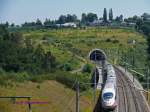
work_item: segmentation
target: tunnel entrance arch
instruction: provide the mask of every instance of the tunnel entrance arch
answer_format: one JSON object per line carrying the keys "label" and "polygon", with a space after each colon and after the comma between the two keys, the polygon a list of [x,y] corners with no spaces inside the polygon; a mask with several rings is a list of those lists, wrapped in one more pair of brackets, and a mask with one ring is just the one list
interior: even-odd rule
{"label": "tunnel entrance arch", "polygon": [[94,50],[90,51],[89,55],[89,59],[94,62],[103,62],[107,60],[106,54],[105,54],[103,50],[99,49],[92,49]]}

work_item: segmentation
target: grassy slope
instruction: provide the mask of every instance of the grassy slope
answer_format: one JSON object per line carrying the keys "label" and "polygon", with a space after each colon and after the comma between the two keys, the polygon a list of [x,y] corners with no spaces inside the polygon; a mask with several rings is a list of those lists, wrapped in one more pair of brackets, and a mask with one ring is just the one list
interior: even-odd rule
{"label": "grassy slope", "polygon": [[[49,104],[38,104],[32,105],[33,112],[71,112],[75,112],[75,92],[72,90],[59,83],[55,81],[46,81],[42,83],[41,84],[29,82],[22,83],[16,84],[11,88],[12,87],[5,88],[1,87],[0,89],[1,93],[1,96],[14,96],[16,95],[21,96],[25,95],[26,96],[32,96],[32,101],[42,101],[49,102]],[[2,105],[0,106],[2,111],[3,108],[5,110],[2,112],[27,112],[28,110],[28,106],[26,105],[21,105],[13,104],[13,102],[5,99],[6,100],[1,100],[0,102]],[[84,96],[81,96],[80,101],[81,106],[81,110],[89,112],[90,109],[91,111],[91,102],[88,97]],[[19,99],[15,101],[26,101],[26,99]]]}
{"label": "grassy slope", "polygon": [[[119,41],[119,44],[121,44],[128,47],[127,42],[130,38],[130,40],[133,39],[138,41],[136,42],[143,42],[145,41],[143,37],[143,36],[136,32],[132,30],[126,29],[118,29],[94,28],[89,28],[85,30],[75,29],[70,29],[54,30],[38,31],[40,32],[34,31],[33,31],[29,33],[24,33],[25,38],[26,37],[30,37],[36,39],[34,40],[39,40],[43,38],[41,37],[47,37],[51,39],[54,39],[59,40],[60,45],[63,45],[63,43],[69,43],[73,45],[73,47],[75,47],[82,50],[82,51],[86,51],[86,54],[90,50],[95,47],[102,48],[117,47],[118,45],[118,43],[110,43],[105,41],[106,40],[109,38],[110,39],[115,40],[115,39]],[[54,43],[55,45],[57,44],[55,43]],[[52,41],[55,42],[57,41]],[[58,46],[57,48],[59,48]]]}
{"label": "grassy slope", "polygon": [[[88,61],[87,56],[90,50],[94,48],[99,48],[103,49],[107,53],[109,50],[113,52],[112,49],[113,48],[119,49],[122,50],[127,50],[127,49],[132,47],[132,45],[127,43],[129,42],[127,41],[136,40],[136,45],[138,49],[138,52],[144,51],[146,48],[146,42],[142,35],[133,30],[129,29],[120,29],[102,28],[88,28],[84,30],[82,29],[68,29],[48,30],[33,31],[25,33],[24,32],[24,37],[27,38],[29,37],[34,39],[34,41],[41,43],[45,48],[46,50],[50,50],[56,57],[58,61],[58,62],[63,63],[67,62],[73,58],[75,61],[70,62],[72,66],[73,70],[74,69],[80,68],[78,67],[81,66],[83,62],[78,58],[73,56],[75,55],[73,54],[84,57]],[[42,38],[45,37],[48,39],[46,41],[47,43],[48,44],[42,43]],[[106,55],[111,55],[112,53],[110,53]]]}

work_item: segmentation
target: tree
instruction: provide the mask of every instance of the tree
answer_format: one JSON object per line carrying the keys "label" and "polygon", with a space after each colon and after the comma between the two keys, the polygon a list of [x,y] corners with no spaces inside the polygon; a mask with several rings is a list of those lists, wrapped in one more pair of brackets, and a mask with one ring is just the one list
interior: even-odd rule
{"label": "tree", "polygon": [[141,28],[141,29],[143,32],[147,37],[148,46],[147,51],[149,55],[148,57],[150,61],[150,24],[143,24]]}
{"label": "tree", "polygon": [[56,60],[55,62],[56,59],[55,58],[49,50],[45,55],[44,59],[44,63],[43,66],[45,70],[46,68],[46,71],[51,71],[53,67],[54,68],[56,65]]}
{"label": "tree", "polygon": [[136,26],[135,26],[137,30],[140,30],[142,26],[143,22],[142,19],[137,19],[136,24]]}
{"label": "tree", "polygon": [[146,13],[145,13],[141,16],[145,22],[147,19],[148,18],[150,18],[150,14]]}
{"label": "tree", "polygon": [[137,21],[138,20],[138,16],[136,15],[134,15],[133,18],[134,21]]}
{"label": "tree", "polygon": [[141,27],[141,29],[146,36],[150,36],[150,25],[146,24],[143,24]]}
{"label": "tree", "polygon": [[145,36],[146,34],[147,38],[148,46],[147,51],[149,55],[148,59],[149,58],[150,61],[150,22],[145,22],[141,20],[140,20],[137,22],[138,30],[141,30],[144,34]]}
{"label": "tree", "polygon": [[86,24],[90,22],[94,22],[93,21],[98,19],[97,14],[91,13],[87,13],[89,14],[82,13],[81,23],[82,22],[84,24]]}
{"label": "tree", "polygon": [[76,22],[78,19],[76,15],[74,14],[72,15],[73,21],[74,22]]}
{"label": "tree", "polygon": [[10,34],[11,39],[11,43],[12,42],[18,46],[18,45],[22,45],[23,43],[23,38],[22,34],[18,32],[15,32]]}
{"label": "tree", "polygon": [[104,8],[103,18],[104,22],[107,22],[107,10],[108,9]]}
{"label": "tree", "polygon": [[147,51],[149,55],[149,57],[148,57],[150,61],[150,34],[148,35],[147,36],[148,46]]}
{"label": "tree", "polygon": [[87,17],[85,13],[82,13],[81,22],[84,24],[86,24],[86,19]]}
{"label": "tree", "polygon": [[88,22],[93,22],[93,21],[98,19],[97,14],[92,13],[88,13],[86,19]]}
{"label": "tree", "polygon": [[41,45],[35,46],[32,45],[32,41],[26,39],[25,41],[22,35],[22,34],[17,32],[9,33],[5,27],[7,26],[3,25],[0,25],[0,53],[0,68],[8,72],[11,71],[18,72],[25,71],[33,73],[40,73],[46,70],[46,72],[52,71],[56,64],[55,59],[55,58],[50,51],[46,53],[45,52],[45,51]]}
{"label": "tree", "polygon": [[77,21],[77,17],[74,13],[74,15],[67,14],[66,18],[66,22],[76,22]]}
{"label": "tree", "polygon": [[9,26],[8,20],[5,24],[5,27],[8,28]]}
{"label": "tree", "polygon": [[5,25],[0,25],[0,40],[9,40],[10,38],[8,31],[6,29]]}
{"label": "tree", "polygon": [[119,18],[120,22],[124,21],[123,20],[123,15],[121,14]]}
{"label": "tree", "polygon": [[117,15],[115,21],[120,22],[120,20],[118,16]]}
{"label": "tree", "polygon": [[51,20],[46,18],[46,21],[45,19],[44,24],[45,26],[50,25],[52,24]]}
{"label": "tree", "polygon": [[109,11],[109,20],[112,21],[113,19],[113,14],[112,7]]}
{"label": "tree", "polygon": [[38,20],[37,18],[36,23],[37,26],[42,26],[42,23],[39,18]]}
{"label": "tree", "polygon": [[16,25],[13,23],[12,22],[11,27],[14,27]]}
{"label": "tree", "polygon": [[67,18],[65,15],[61,15],[58,20],[57,23],[60,24],[64,24],[66,22]]}
{"label": "tree", "polygon": [[[123,20],[123,15],[118,16],[120,17],[117,16],[115,20],[115,21],[120,22],[124,21]],[[129,20],[124,20],[127,21]]]}

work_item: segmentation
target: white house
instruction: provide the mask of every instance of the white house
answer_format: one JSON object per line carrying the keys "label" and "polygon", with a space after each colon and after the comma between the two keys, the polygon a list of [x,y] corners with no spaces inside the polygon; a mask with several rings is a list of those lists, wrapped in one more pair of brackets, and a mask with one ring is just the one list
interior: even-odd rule
{"label": "white house", "polygon": [[61,26],[66,27],[71,27],[76,28],[77,26],[75,23],[71,22],[67,23],[61,24]]}

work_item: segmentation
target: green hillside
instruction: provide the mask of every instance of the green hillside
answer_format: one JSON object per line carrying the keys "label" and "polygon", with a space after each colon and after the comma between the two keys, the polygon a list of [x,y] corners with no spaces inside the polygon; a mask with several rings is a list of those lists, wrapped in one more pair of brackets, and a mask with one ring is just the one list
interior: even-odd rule
{"label": "green hillside", "polygon": [[[146,51],[147,47],[146,38],[145,40],[144,36],[132,29],[118,28],[94,28],[90,27],[85,29],[56,29],[47,29],[28,31],[21,31],[23,39],[23,41],[28,41],[28,45],[30,43],[35,50],[32,51],[40,51],[34,56],[39,56],[38,53],[43,52],[42,56],[46,57],[50,51],[55,60],[55,67],[48,68],[46,69],[41,67],[41,71],[40,69],[39,72],[26,71],[28,70],[28,63],[26,64],[24,69],[17,72],[13,71],[8,71],[1,69],[0,72],[1,88],[0,86],[1,95],[9,95],[7,96],[16,95],[29,95],[33,97],[33,100],[46,100],[50,101],[50,105],[33,106],[33,112],[46,111],[48,108],[52,112],[60,112],[60,110],[64,109],[65,103],[67,106],[71,98],[75,97],[75,88],[71,89],[72,86],[77,79],[81,82],[91,82],[91,77],[92,67],[94,64],[89,63],[88,55],[89,51],[95,48],[99,48],[104,50],[108,57],[110,62],[117,64],[124,65],[123,61],[125,61],[125,54],[127,57],[126,62],[136,67],[144,67],[147,61],[146,59],[147,55]],[[82,95],[81,100],[81,110],[84,112],[90,112],[92,108],[92,95],[90,85],[80,85]],[[27,109],[25,106],[16,105],[9,101],[3,100],[1,104],[0,103],[0,108],[4,110],[4,112],[10,111],[11,112],[21,111],[22,112]],[[75,110],[75,99],[73,99],[72,102],[65,112],[69,112]],[[33,69],[38,67],[38,64],[42,64],[40,65],[43,66],[42,61],[37,61],[36,65],[31,63],[33,65]],[[70,95],[68,95],[65,100],[61,100],[63,96],[64,98],[69,91]],[[140,81],[144,81],[144,78],[139,77]],[[20,45],[24,48],[25,42]],[[133,40],[137,41],[133,46]],[[134,52],[134,64],[132,59]],[[85,67],[85,71],[81,70]],[[144,58],[140,55],[143,54]],[[3,105],[7,103],[9,105]]]}

